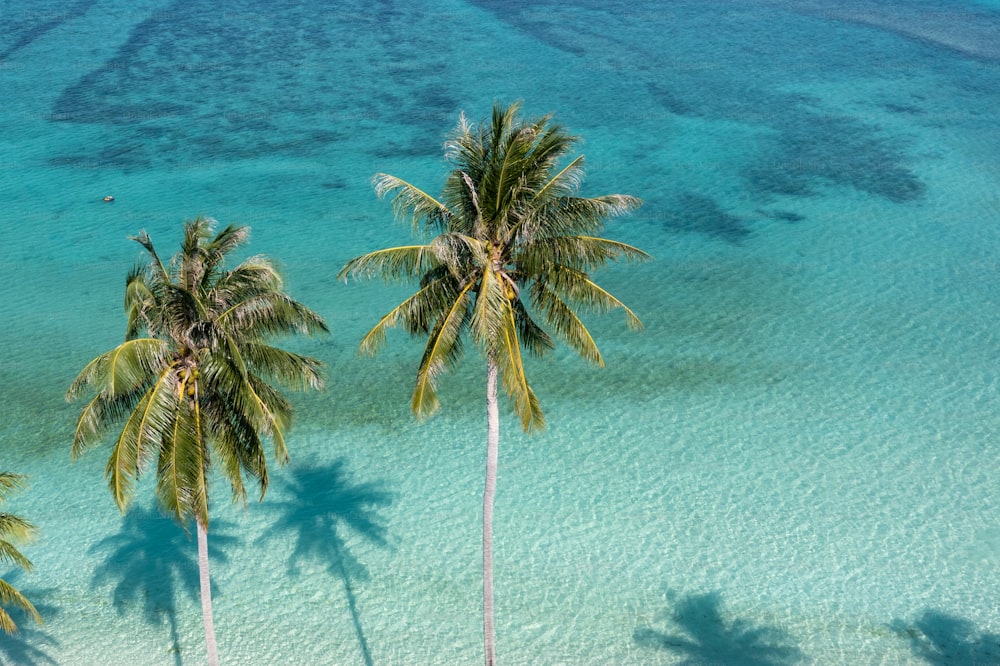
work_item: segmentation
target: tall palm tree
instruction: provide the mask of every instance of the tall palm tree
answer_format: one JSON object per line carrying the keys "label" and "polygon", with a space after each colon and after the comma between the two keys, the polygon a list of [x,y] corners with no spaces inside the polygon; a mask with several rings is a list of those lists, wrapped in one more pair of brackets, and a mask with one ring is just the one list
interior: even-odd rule
{"label": "tall palm tree", "polygon": [[[33,565],[16,547],[15,542],[25,542],[31,540],[35,533],[35,526],[14,514],[0,512],[0,562],[16,566],[29,572]],[[7,635],[17,632],[17,626],[5,608],[12,606],[18,607],[26,612],[37,622],[42,622],[39,613],[29,600],[8,582],[0,578],[0,627]],[[7,472],[0,472],[0,502],[6,501],[10,495],[24,487],[24,476]]]}
{"label": "tall palm tree", "polygon": [[429,242],[380,250],[351,259],[340,271],[340,278],[352,277],[419,280],[419,290],[381,318],[360,342],[361,353],[374,354],[384,345],[387,328],[402,324],[409,333],[429,337],[418,370],[411,408],[420,417],[437,410],[436,379],[459,360],[463,349],[462,335],[467,333],[486,359],[488,431],[483,513],[483,598],[485,661],[488,666],[495,662],[492,567],[492,518],[499,442],[498,375],[525,432],[544,427],[543,412],[526,376],[520,347],[538,356],[555,347],[540,321],[589,361],[604,365],[597,346],[573,307],[600,312],[621,308],[631,329],[641,328],[640,320],[623,303],[592,281],[589,272],[614,260],[643,260],[649,256],[635,247],[597,236],[607,219],[628,212],[642,203],[634,197],[619,194],[587,198],[577,195],[583,176],[583,155],[559,167],[577,140],[547,116],[530,122],[519,119],[519,104],[496,105],[490,122],[471,126],[463,116],[444,148],[452,165],[439,200],[398,177],[379,173],[372,179],[378,196],[392,195],[396,217],[410,218],[416,232],[430,236]]}
{"label": "tall palm tree", "polygon": [[257,484],[262,499],[269,483],[264,438],[271,439],[278,464],[288,460],[285,436],[293,415],[290,403],[272,384],[294,389],[321,388],[320,361],[271,346],[268,339],[282,334],[327,332],[322,318],[285,294],[279,272],[269,259],[257,255],[226,271],[225,256],[248,240],[249,228],[230,225],[214,236],[214,220],[201,217],[185,223],[181,250],[165,265],[145,232],[133,237],[148,253],[150,261],[131,270],[126,279],[125,306],[127,321],[124,343],[90,361],[69,388],[66,399],[75,399],[88,387],[97,392],[78,418],[72,449],[74,458],[103,439],[110,425],[124,422],[115,438],[105,474],[117,505],[124,512],[133,496],[135,482],[152,463],[156,463],[157,495],[163,508],[183,523],[193,518],[196,524],[203,615],[209,664],[217,664],[208,562],[209,476],[213,460],[232,487],[233,501],[246,501],[244,475]]}

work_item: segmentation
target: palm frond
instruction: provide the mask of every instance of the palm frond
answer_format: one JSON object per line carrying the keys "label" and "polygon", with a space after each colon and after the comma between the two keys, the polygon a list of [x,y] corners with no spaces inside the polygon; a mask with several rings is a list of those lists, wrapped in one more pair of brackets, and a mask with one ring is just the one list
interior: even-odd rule
{"label": "palm frond", "polygon": [[417,278],[422,273],[433,268],[438,261],[432,245],[412,245],[383,249],[351,259],[340,270],[337,277],[344,280],[350,277],[369,279],[381,276],[386,282]]}
{"label": "palm frond", "polygon": [[378,198],[383,198],[391,192],[395,192],[392,203],[395,214],[398,219],[404,219],[409,218],[414,229],[418,231],[434,228],[442,229],[446,228],[448,219],[452,216],[450,211],[439,201],[424,191],[405,181],[389,174],[379,173],[373,177],[372,182]]}
{"label": "palm frond", "polygon": [[374,327],[365,334],[359,345],[359,355],[374,356],[385,344],[387,330],[403,323],[410,334],[429,333],[433,323],[444,312],[450,308],[458,294],[457,282],[450,273],[442,267],[432,279],[428,279],[418,291],[384,315]]}
{"label": "palm frond", "polygon": [[201,430],[197,410],[187,400],[180,400],[176,402],[170,429],[163,429],[157,472],[157,495],[163,508],[182,522],[188,517],[192,517],[207,530],[209,524],[208,515],[207,490],[208,447]]}
{"label": "palm frond", "polygon": [[539,357],[554,349],[554,341],[531,317],[520,298],[516,298],[511,302],[514,312],[517,329],[521,344],[533,355]]}
{"label": "palm frond", "polygon": [[265,292],[233,304],[216,318],[214,324],[227,336],[242,340],[254,340],[268,337],[299,333],[307,335],[330,332],[325,322],[318,314],[281,292]]}
{"label": "palm frond", "polygon": [[554,264],[564,265],[581,271],[588,272],[604,266],[613,261],[639,262],[651,258],[648,254],[633,246],[612,240],[591,236],[578,236],[556,236],[544,237],[524,244],[514,255],[514,262],[519,270],[526,275],[538,275],[544,273]]}
{"label": "palm frond", "polygon": [[135,482],[163,442],[163,434],[174,429],[179,398],[176,394],[176,376],[174,367],[170,366],[162,372],[159,378],[148,390],[130,414],[113,446],[106,468],[106,476],[113,496],[120,510],[124,511],[131,500]]}
{"label": "palm frond", "polygon": [[596,344],[589,331],[576,314],[557,294],[543,283],[536,282],[532,286],[531,294],[533,303],[541,312],[546,321],[556,334],[580,354],[584,359],[603,368],[604,362]]}
{"label": "palm frond", "polygon": [[6,501],[12,495],[23,490],[26,486],[26,481],[27,477],[25,475],[8,472],[0,472],[0,502]]}
{"label": "palm frond", "polygon": [[554,236],[585,235],[595,234],[603,229],[605,220],[626,214],[641,205],[641,199],[625,195],[608,195],[600,197],[582,197],[564,196],[542,203],[528,212],[518,231],[518,237],[527,243],[534,239]]}
{"label": "palm frond", "polygon": [[603,313],[619,308],[625,311],[627,326],[632,330],[640,330],[643,326],[638,317],[618,299],[592,281],[585,273],[565,266],[555,266],[551,271],[545,283],[564,299],[594,312]]}
{"label": "palm frond", "polygon": [[[248,239],[250,231],[249,227],[230,224],[213,238],[211,242],[204,246],[204,276],[203,280],[209,280],[213,277],[224,262],[226,255],[245,243]],[[207,289],[209,282],[203,282],[202,287]]]}
{"label": "palm frond", "polygon": [[232,270],[220,275],[214,283],[205,286],[206,300],[210,302],[214,312],[222,311],[230,307],[234,303],[267,293],[280,291],[283,287],[281,275],[277,268],[269,258],[262,256],[254,256],[242,262]]}
{"label": "palm frond", "polygon": [[245,343],[241,345],[243,358],[249,370],[256,374],[263,375],[290,389],[300,390],[324,388],[324,381],[320,371],[323,364],[316,359],[286,351],[273,346],[261,343]]}
{"label": "palm frond", "polygon": [[83,409],[77,420],[71,452],[73,458],[77,457],[103,438],[111,424],[118,422],[128,417],[144,393],[144,389],[139,389],[127,395],[111,396],[105,391],[99,392]]}
{"label": "palm frond", "polygon": [[515,412],[519,416],[523,430],[527,432],[544,428],[545,421],[538,399],[528,383],[521,354],[514,311],[509,302],[501,319],[503,325],[496,338],[496,343],[492,345],[491,358],[497,363],[505,390],[512,403]]}
{"label": "palm frond", "polygon": [[491,345],[500,340],[500,336],[506,325],[505,318],[509,305],[507,294],[507,285],[501,275],[492,268],[482,271],[470,325],[470,329],[476,342],[487,355],[492,351]]}
{"label": "palm frond", "polygon": [[533,202],[542,201],[549,197],[567,196],[576,191],[580,186],[584,177],[583,167],[585,162],[585,157],[581,155],[575,158],[559,172],[553,176],[541,187],[534,193],[532,198]]}
{"label": "palm frond", "polygon": [[461,289],[454,299],[450,308],[440,316],[429,336],[418,371],[416,384],[411,403],[412,411],[420,417],[428,416],[438,409],[439,403],[436,393],[436,377],[446,369],[455,363],[461,353],[460,334],[468,314],[468,298],[474,284],[470,282]]}
{"label": "palm frond", "polygon": [[15,588],[4,580],[0,579],[0,629],[9,634],[13,634],[17,632],[17,627],[10,615],[3,609],[7,607],[15,607],[20,608],[29,614],[30,617],[37,623],[42,624],[42,619],[36,608],[32,605],[28,599]]}
{"label": "palm frond", "polygon": [[31,571],[32,563],[18,551],[13,542],[24,543],[30,542],[34,537],[36,530],[35,526],[29,522],[17,516],[6,513],[0,513],[0,564],[19,567],[27,571]]}
{"label": "palm frond", "polygon": [[169,272],[156,252],[150,237],[146,231],[142,230],[137,236],[130,236],[129,239],[138,243],[146,249],[152,260],[152,267],[164,282],[169,281]]}

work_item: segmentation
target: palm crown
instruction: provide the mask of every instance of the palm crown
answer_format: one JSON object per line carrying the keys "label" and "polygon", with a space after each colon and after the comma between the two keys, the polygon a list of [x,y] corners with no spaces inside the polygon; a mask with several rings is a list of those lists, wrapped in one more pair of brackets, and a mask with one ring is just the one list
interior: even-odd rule
{"label": "palm crown", "polygon": [[468,331],[475,343],[499,369],[505,390],[526,431],[544,425],[543,413],[525,375],[521,347],[538,356],[553,348],[554,342],[539,321],[588,360],[603,366],[602,354],[573,308],[603,311],[622,307],[630,327],[641,328],[640,320],[623,303],[592,281],[589,272],[615,259],[640,260],[649,256],[631,245],[597,237],[607,218],[624,214],[642,203],[637,198],[618,194],[587,198],[576,194],[583,177],[582,155],[559,167],[577,140],[547,116],[529,123],[518,120],[519,105],[494,106],[491,122],[472,127],[463,116],[446,145],[446,158],[453,164],[439,200],[398,177],[378,173],[373,182],[380,197],[393,193],[396,216],[409,218],[417,231],[434,235],[428,243],[380,250],[350,260],[339,276],[382,277],[388,280],[419,279],[420,289],[381,319],[362,340],[361,351],[372,355],[384,344],[386,328],[402,324],[409,333],[428,335],[411,405],[417,415],[428,415],[438,408],[435,379],[462,355],[462,333]]}
{"label": "palm crown", "polygon": [[105,472],[117,504],[123,509],[131,498],[135,480],[155,459],[157,466],[157,493],[164,507],[181,520],[193,516],[203,527],[208,525],[207,475],[212,457],[232,486],[234,499],[245,499],[244,474],[258,482],[262,496],[269,482],[262,438],[271,438],[278,462],[288,460],[284,436],[291,419],[291,405],[272,383],[298,389],[322,387],[319,361],[280,349],[267,342],[273,335],[327,331],[321,317],[284,294],[278,269],[266,257],[250,257],[231,270],[224,270],[224,257],[247,240],[249,228],[230,225],[213,237],[213,220],[201,217],[186,223],[181,251],[164,265],[145,231],[133,238],[148,252],[150,261],[131,270],[126,281],[125,307],[127,318],[125,342],[91,361],[71,385],[66,398],[75,399],[87,386],[97,392],[78,418],[73,445],[74,457],[102,439],[111,424],[123,421]]}

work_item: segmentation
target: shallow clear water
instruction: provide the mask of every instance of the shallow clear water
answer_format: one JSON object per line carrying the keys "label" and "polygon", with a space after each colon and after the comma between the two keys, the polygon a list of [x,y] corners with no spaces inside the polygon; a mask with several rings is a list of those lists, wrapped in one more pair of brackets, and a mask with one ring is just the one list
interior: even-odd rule
{"label": "shallow clear water", "polygon": [[368,185],[371,174],[387,170],[435,191],[444,178],[439,146],[461,110],[481,118],[495,99],[523,99],[528,114],[551,112],[582,138],[590,172],[586,193],[628,192],[647,201],[638,213],[609,227],[609,234],[655,254],[653,263],[605,271],[599,279],[643,317],[647,330],[630,334],[619,317],[589,318],[608,365],[594,370],[563,349],[529,368],[550,427],[531,438],[504,421],[495,536],[498,653],[505,664],[814,663],[819,664],[1000,663],[1000,519],[998,383],[1000,67],[996,2],[837,2],[629,3],[626,10],[595,2],[265,3],[254,1],[9,2],[2,8],[0,175],[0,282],[5,309],[0,370],[0,468],[30,475],[31,488],[9,506],[39,525],[40,539],[24,549],[35,571],[4,574],[37,603],[47,622],[0,641],[2,664],[193,664],[204,662],[193,540],[154,512],[147,483],[131,513],[120,516],[103,482],[104,451],[69,462],[69,444],[77,410],[61,398],[80,367],[121,338],[123,277],[139,254],[127,236],[145,228],[163,249],[177,247],[181,220],[201,214],[253,226],[252,250],[283,261],[290,293],[326,316],[332,337],[289,343],[330,365],[326,392],[299,396],[290,467],[276,470],[264,503],[232,507],[223,483],[213,486],[215,622],[225,664],[475,664],[480,658],[479,518],[483,451],[483,364],[473,354],[444,382],[442,411],[418,424],[407,411],[420,346],[399,334],[375,361],[356,358],[357,340],[406,290],[377,284],[337,284],[334,274],[347,258],[409,237]]}

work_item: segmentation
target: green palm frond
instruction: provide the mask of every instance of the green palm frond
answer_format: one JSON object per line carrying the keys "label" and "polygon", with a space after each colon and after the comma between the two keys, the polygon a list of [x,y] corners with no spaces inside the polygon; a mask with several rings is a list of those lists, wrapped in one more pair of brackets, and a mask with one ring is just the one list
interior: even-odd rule
{"label": "green palm frond", "polygon": [[446,266],[456,278],[462,279],[466,276],[462,274],[474,266],[486,266],[488,255],[488,244],[478,238],[462,233],[452,233],[441,234],[435,237],[430,245],[438,261],[442,265]]}
{"label": "green palm frond", "polygon": [[20,592],[4,580],[0,579],[0,629],[8,634],[13,634],[17,632],[17,627],[10,615],[3,609],[9,607],[17,607],[27,612],[32,619],[37,623],[42,624],[42,619],[37,610]]}
{"label": "green palm frond", "polygon": [[608,195],[592,198],[565,196],[549,201],[542,202],[537,208],[532,208],[526,215],[517,232],[518,238],[523,242],[531,242],[536,239],[557,236],[586,235],[596,234],[603,229],[605,220],[626,214],[641,205],[641,199],[624,195]]}
{"label": "green palm frond", "polygon": [[263,294],[280,291],[283,287],[281,275],[276,266],[267,257],[255,256],[246,260],[231,271],[221,274],[215,282],[204,289],[206,299],[213,310],[224,309],[233,304]]}
{"label": "green palm frond", "polygon": [[584,359],[601,367],[605,366],[604,362],[596,344],[589,331],[573,310],[552,290],[543,283],[536,282],[532,285],[531,294],[533,304],[539,309],[549,326]]}
{"label": "green palm frond", "polygon": [[456,296],[447,312],[443,313],[430,333],[417,374],[417,379],[411,403],[413,412],[421,417],[430,415],[440,407],[436,392],[436,377],[456,362],[461,353],[460,334],[468,316],[468,300],[473,284],[469,283],[462,288]]}
{"label": "green palm frond", "polygon": [[329,332],[325,323],[319,315],[283,293],[277,292],[265,292],[233,304],[215,318],[214,324],[226,335],[240,339],[252,340],[293,334],[312,334]]}
{"label": "green palm frond", "polygon": [[[0,512],[0,564],[17,567],[27,571],[32,570],[32,564],[18,549],[15,544],[31,542],[36,534],[36,527],[24,519],[10,513]],[[0,629],[9,635],[17,631],[16,625],[6,610],[10,607],[18,607],[24,610],[38,623],[42,621],[36,609],[18,590],[0,578]],[[25,488],[25,476],[8,472],[0,472],[0,502],[5,502],[11,495]]]}
{"label": "green palm frond", "polygon": [[452,306],[459,293],[458,283],[443,266],[436,271],[432,271],[424,276],[434,276],[424,280],[421,289],[383,316],[379,321],[362,339],[359,345],[359,354],[373,356],[384,346],[386,339],[386,330],[402,323],[407,331],[412,335],[429,333],[435,321]]}
{"label": "green palm frond", "polygon": [[625,311],[627,326],[632,330],[640,330],[643,326],[638,317],[618,299],[589,279],[586,273],[564,266],[556,266],[551,271],[546,284],[564,299],[594,312],[603,313],[619,308]]}
{"label": "green palm frond", "polygon": [[0,502],[6,501],[12,495],[23,490],[26,486],[26,476],[9,472],[0,472]]}
{"label": "green palm frond", "polygon": [[437,265],[437,258],[432,245],[414,245],[390,248],[370,253],[350,260],[340,271],[337,277],[345,280],[349,277],[371,279],[379,276],[388,282],[410,278],[418,278],[421,274]]}
{"label": "green palm frond", "polygon": [[490,269],[482,271],[470,325],[473,337],[482,350],[488,355],[493,351],[492,346],[500,341],[501,335],[506,326],[505,320],[509,304],[506,287],[503,277],[495,270]]}
{"label": "green palm frond", "polygon": [[435,229],[442,229],[446,227],[451,214],[445,205],[424,191],[405,181],[389,174],[380,173],[373,177],[372,182],[378,197],[382,198],[395,191],[392,203],[397,218],[402,219],[409,217],[414,230]]}
{"label": "green palm frond", "polygon": [[208,527],[207,481],[208,451],[201,427],[199,415],[194,407],[186,401],[180,400],[175,403],[170,427],[161,431],[162,437],[159,452],[157,472],[157,495],[163,508],[182,522],[188,516],[194,517],[202,526]]}
{"label": "green palm frond", "polygon": [[546,423],[538,399],[528,383],[524,367],[513,309],[508,302],[501,317],[502,326],[492,346],[491,357],[497,364],[506,393],[521,421],[522,428],[526,432],[543,429]]}
{"label": "green palm frond", "polygon": [[166,341],[150,338],[138,338],[127,341],[88,364],[71,385],[67,394],[68,399],[74,399],[85,385],[106,392],[111,396],[121,396],[132,392],[150,381],[167,357],[169,350]]}
{"label": "green palm frond", "polygon": [[[224,264],[225,256],[247,242],[250,231],[248,227],[242,226],[229,225],[215,236],[215,237],[204,249],[203,265],[204,269],[204,279],[209,279],[216,275],[216,270]],[[202,287],[207,287],[211,284],[203,284]]]}
{"label": "green palm frond", "polygon": [[612,240],[591,236],[547,236],[524,245],[515,256],[515,264],[528,275],[540,275],[545,273],[551,265],[556,264],[567,266],[581,271],[588,272],[604,266],[613,261],[639,262],[651,258],[648,254],[633,246]]}
{"label": "green palm frond", "polygon": [[313,358],[289,352],[273,346],[261,343],[247,343],[242,346],[242,355],[247,367],[256,374],[264,375],[285,387],[295,390],[320,389],[325,385],[321,370],[321,363]]}
{"label": "green palm frond", "polygon": [[30,542],[34,537],[36,529],[33,524],[15,515],[0,512],[0,564],[19,567],[27,571],[31,571],[32,563],[18,551],[13,542],[24,543]]}
{"label": "green palm frond", "polygon": [[114,445],[106,467],[106,476],[113,496],[120,510],[124,511],[131,500],[135,483],[163,440],[163,434],[173,429],[179,397],[176,394],[176,379],[174,367],[170,366],[163,371],[157,381],[149,388],[136,407],[130,413]]}
{"label": "green palm frond", "polygon": [[144,229],[136,236],[130,236],[129,239],[135,241],[145,248],[150,255],[152,260],[151,268],[156,277],[164,282],[169,282],[169,273],[166,267],[156,252],[150,237]]}
{"label": "green palm frond", "polygon": [[116,396],[110,396],[106,391],[101,391],[85,406],[77,420],[71,452],[74,458],[80,455],[103,438],[111,425],[128,417],[145,391],[145,389],[140,389],[131,394]]}
{"label": "green palm frond", "polygon": [[521,343],[532,355],[540,357],[555,347],[553,339],[532,318],[519,297],[510,302],[514,310],[515,320],[517,324],[517,330]]}
{"label": "green palm frond", "polygon": [[577,191],[582,183],[585,175],[584,171],[585,157],[581,155],[575,158],[533,194],[532,202],[535,203],[562,196],[568,196]]}

